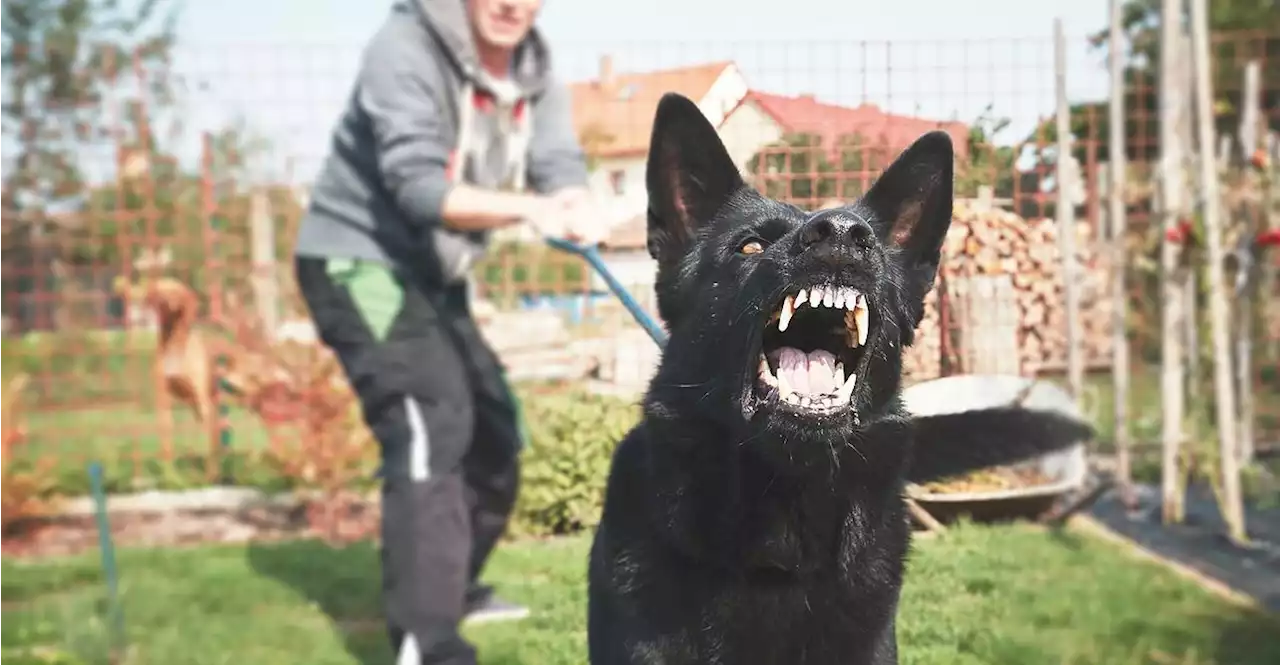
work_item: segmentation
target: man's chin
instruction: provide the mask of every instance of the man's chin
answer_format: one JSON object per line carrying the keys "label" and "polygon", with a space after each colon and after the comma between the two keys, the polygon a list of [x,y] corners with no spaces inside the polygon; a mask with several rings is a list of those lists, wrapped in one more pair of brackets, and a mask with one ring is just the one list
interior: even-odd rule
{"label": "man's chin", "polygon": [[482,39],[488,46],[498,49],[515,49],[527,35],[529,31],[528,27],[500,25],[492,25],[482,30]]}

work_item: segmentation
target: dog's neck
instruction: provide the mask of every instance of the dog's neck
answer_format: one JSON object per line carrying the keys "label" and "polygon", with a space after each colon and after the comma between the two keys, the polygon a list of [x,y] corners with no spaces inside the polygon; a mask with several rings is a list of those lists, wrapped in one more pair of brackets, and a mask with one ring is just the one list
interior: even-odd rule
{"label": "dog's neck", "polygon": [[[803,466],[783,464],[758,452],[786,442],[767,440],[777,435],[727,427],[707,415],[653,395],[646,401],[643,428],[657,451],[650,459],[650,480],[663,489],[663,501],[675,501],[675,509],[660,517],[660,529],[688,557],[746,569],[772,569],[798,574],[829,560],[838,551],[857,550],[859,543],[847,541],[852,524],[864,526],[895,515],[894,506],[899,503],[907,452],[899,447],[861,440]],[[908,436],[909,421],[890,418],[865,431],[865,437]]]}

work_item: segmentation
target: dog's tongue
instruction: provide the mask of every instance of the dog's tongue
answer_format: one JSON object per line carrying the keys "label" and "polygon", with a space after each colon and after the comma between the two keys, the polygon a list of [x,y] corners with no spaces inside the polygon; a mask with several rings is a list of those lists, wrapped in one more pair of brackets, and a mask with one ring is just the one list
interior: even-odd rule
{"label": "dog's tongue", "polygon": [[817,395],[835,393],[843,382],[843,377],[836,376],[836,360],[832,353],[822,350],[816,350],[808,354],[794,347],[784,347],[778,350],[777,367],[777,377],[784,385],[789,386],[792,392],[802,394]]}

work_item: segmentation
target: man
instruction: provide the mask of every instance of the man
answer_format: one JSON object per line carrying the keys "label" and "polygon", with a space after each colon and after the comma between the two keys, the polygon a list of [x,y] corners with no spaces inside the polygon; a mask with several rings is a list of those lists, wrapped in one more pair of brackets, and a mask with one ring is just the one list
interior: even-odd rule
{"label": "man", "polygon": [[518,488],[517,454],[521,446],[517,409],[497,358],[484,341],[468,310],[466,276],[492,230],[527,221],[546,235],[594,238],[583,156],[572,129],[567,89],[552,82],[547,47],[532,26],[542,0],[400,0],[365,50],[353,92],[336,129],[296,243],[298,282],[321,337],[336,352],[361,403],[364,418],[380,443],[383,465],[382,561],[388,630],[400,663],[475,663],[474,649],[458,634],[460,620],[524,615],[524,609],[497,600],[477,579],[507,522]]}

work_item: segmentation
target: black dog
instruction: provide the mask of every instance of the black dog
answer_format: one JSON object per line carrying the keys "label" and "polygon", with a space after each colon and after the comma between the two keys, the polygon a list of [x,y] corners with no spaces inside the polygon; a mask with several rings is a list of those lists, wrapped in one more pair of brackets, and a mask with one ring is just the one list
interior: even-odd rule
{"label": "black dog", "polygon": [[616,449],[589,569],[589,651],[592,664],[850,665],[897,662],[894,622],[910,535],[903,497],[905,484],[1032,456],[1090,436],[1088,426],[1046,413],[996,409],[912,420],[899,403],[902,349],[911,343],[939,262],[941,244],[951,221],[953,149],[946,133],[928,133],[903,153],[861,200],[850,206],[811,214],[765,197],[745,185],[712,126],[691,101],[667,94],[657,108],[648,165],[649,214],[648,249],[658,262],[657,301],[671,336],[644,402],[644,419]]}

